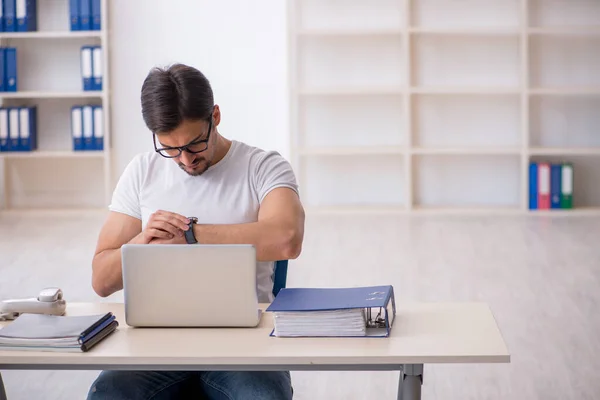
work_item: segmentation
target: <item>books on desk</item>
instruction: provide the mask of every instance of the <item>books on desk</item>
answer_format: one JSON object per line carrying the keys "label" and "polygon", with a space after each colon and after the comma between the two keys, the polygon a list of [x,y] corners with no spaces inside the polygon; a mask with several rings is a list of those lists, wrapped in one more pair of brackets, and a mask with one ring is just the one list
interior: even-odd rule
{"label": "books on desk", "polygon": [[39,314],[21,314],[17,319],[0,330],[0,350],[62,351],[69,352],[86,352],[114,331],[119,326],[112,312],[102,315],[78,316],[58,316]]}
{"label": "books on desk", "polygon": [[396,312],[394,293],[392,286],[371,286],[367,287],[343,288],[283,288],[266,311],[273,312],[274,329],[271,335],[279,337],[385,337],[389,336],[394,320]]}

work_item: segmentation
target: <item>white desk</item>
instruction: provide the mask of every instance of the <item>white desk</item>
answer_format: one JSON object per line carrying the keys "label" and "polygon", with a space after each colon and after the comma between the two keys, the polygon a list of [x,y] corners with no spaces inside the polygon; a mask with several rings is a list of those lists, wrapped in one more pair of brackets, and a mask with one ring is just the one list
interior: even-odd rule
{"label": "white desk", "polygon": [[[510,356],[489,307],[479,303],[461,303],[399,304],[391,336],[387,338],[276,338],[268,336],[273,327],[271,314],[265,313],[258,328],[217,329],[131,328],[125,324],[123,304],[109,303],[85,304],[72,303],[67,305],[67,315],[101,314],[110,311],[114,313],[120,325],[117,331],[86,353],[24,352],[0,351],[0,369],[105,370],[359,370],[401,370],[398,399],[420,399],[424,363],[509,363]],[[227,312],[216,308],[214,312]]]}

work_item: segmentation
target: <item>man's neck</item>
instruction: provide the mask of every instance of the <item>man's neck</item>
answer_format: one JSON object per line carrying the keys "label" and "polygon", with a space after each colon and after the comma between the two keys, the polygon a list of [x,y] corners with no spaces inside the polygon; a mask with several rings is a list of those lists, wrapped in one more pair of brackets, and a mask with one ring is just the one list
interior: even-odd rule
{"label": "man's neck", "polygon": [[223,159],[228,152],[231,146],[232,142],[224,137],[217,133],[218,136],[217,141],[217,149],[212,165],[215,165]]}

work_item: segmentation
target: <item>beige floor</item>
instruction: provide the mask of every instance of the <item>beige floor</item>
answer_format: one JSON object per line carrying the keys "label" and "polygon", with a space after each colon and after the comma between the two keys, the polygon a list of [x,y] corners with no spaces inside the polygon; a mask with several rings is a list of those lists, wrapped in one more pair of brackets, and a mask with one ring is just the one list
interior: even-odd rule
{"label": "beige floor", "polygon": [[[600,308],[600,218],[578,217],[545,217],[371,216],[308,217],[304,250],[301,258],[290,264],[288,285],[335,286],[379,284],[395,284],[397,300],[440,301],[486,301],[491,305],[512,355],[512,363],[508,365],[426,365],[423,399],[600,399]],[[31,295],[46,285],[62,286],[68,301],[98,301],[90,286],[90,261],[103,215],[98,213],[76,213],[67,216],[46,214],[0,214],[0,298]],[[322,373],[293,373],[296,399],[395,399],[397,373],[326,372]],[[41,372],[3,371],[9,399],[82,399],[97,372]],[[103,301],[122,300],[120,293]]]}

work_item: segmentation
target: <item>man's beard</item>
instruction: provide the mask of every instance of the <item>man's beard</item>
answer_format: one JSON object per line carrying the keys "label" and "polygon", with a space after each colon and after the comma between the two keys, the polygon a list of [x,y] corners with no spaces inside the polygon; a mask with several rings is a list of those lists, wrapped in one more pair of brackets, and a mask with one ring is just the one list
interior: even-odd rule
{"label": "man's beard", "polygon": [[196,168],[192,171],[191,172],[187,170],[184,164],[180,163],[178,163],[179,167],[190,176],[198,176],[202,174],[209,168],[211,164],[208,160],[205,159],[200,162]]}

